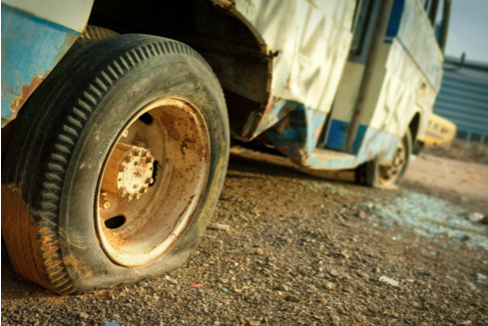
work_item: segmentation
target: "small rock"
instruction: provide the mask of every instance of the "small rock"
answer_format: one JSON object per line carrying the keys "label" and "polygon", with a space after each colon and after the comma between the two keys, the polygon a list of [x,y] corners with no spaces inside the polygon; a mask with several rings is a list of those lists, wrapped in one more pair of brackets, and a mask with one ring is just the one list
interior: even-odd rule
{"label": "small rock", "polygon": [[112,317],[113,320],[119,320],[120,318],[121,317],[117,314],[113,314]]}
{"label": "small rock", "polygon": [[299,298],[293,295],[290,295],[286,296],[285,300],[292,302],[299,302],[300,300]]}
{"label": "small rock", "polygon": [[410,305],[415,308],[419,308],[420,306],[420,304],[418,302],[412,301],[411,300]]}
{"label": "small rock", "polygon": [[477,289],[476,285],[472,282],[468,282],[470,283],[468,284],[471,290],[476,291]]}
{"label": "small rock", "polygon": [[370,203],[364,203],[360,206],[362,206],[362,208],[369,211],[373,210],[374,206],[374,204]]}
{"label": "small rock", "polygon": [[264,256],[265,255],[263,250],[261,248],[257,248],[255,251],[255,255],[256,254],[260,256]]}
{"label": "small rock", "polygon": [[329,274],[334,277],[338,277],[339,275],[339,273],[335,270],[331,270],[330,269]]}
{"label": "small rock", "polygon": [[358,276],[359,276],[365,280],[365,281],[369,281],[370,279],[370,278],[368,274],[363,272],[358,272]]}
{"label": "small rock", "polygon": [[225,284],[229,282],[229,279],[225,278],[219,278],[218,281],[219,282],[223,284]]}
{"label": "small rock", "polygon": [[223,286],[222,291],[227,293],[228,291],[229,293],[229,289],[224,287]]}
{"label": "small rock", "polygon": [[456,278],[452,277],[449,275],[448,276],[447,274],[446,279],[455,283],[459,282],[458,281]]}
{"label": "small rock", "polygon": [[391,285],[395,287],[397,287],[399,286],[399,282],[398,281],[393,279],[386,276],[381,276],[379,279],[380,282],[383,282]]}
{"label": "small rock", "polygon": [[88,314],[84,312],[80,312],[79,315],[80,318],[83,319],[88,319],[89,317],[89,315]]}
{"label": "small rock", "polygon": [[335,325],[339,325],[340,321],[341,321],[340,317],[332,313],[330,313],[330,317],[332,321],[333,324]]}
{"label": "small rock", "polygon": [[361,290],[363,294],[364,294],[368,295],[369,293],[369,292],[368,288],[364,287],[361,289]]}
{"label": "small rock", "polygon": [[471,325],[472,323],[472,321],[468,320],[465,321],[460,323],[460,325]]}
{"label": "small rock", "polygon": [[474,213],[470,213],[469,216],[468,215],[470,221],[474,223],[477,223],[483,220],[484,218],[483,214],[482,214],[478,212],[472,212]]}
{"label": "small rock", "polygon": [[360,219],[364,219],[368,217],[368,214],[364,211],[359,211],[358,216]]}
{"label": "small rock", "polygon": [[201,283],[196,283],[198,284],[194,284],[190,285],[190,287],[195,288],[200,288],[205,287],[205,284]]}
{"label": "small rock", "polygon": [[282,291],[285,292],[289,291],[289,287],[287,285],[283,284],[279,284],[276,288],[276,290]]}
{"label": "small rock", "polygon": [[488,276],[485,275],[480,273],[477,273],[476,275],[477,281],[482,282],[488,280]]}
{"label": "small rock", "polygon": [[325,288],[329,290],[333,290],[335,287],[333,283],[329,282],[325,282],[324,285]]}
{"label": "small rock", "polygon": [[145,281],[141,281],[140,283],[139,281],[139,286],[142,287],[147,287],[148,283]]}
{"label": "small rock", "polygon": [[209,228],[215,230],[219,230],[228,231],[230,228],[230,226],[228,225],[216,223],[211,223],[209,226]]}
{"label": "small rock", "polygon": [[257,321],[246,320],[247,325],[252,326],[257,326],[261,325],[261,322]]}
{"label": "small rock", "polygon": [[321,297],[317,300],[322,304],[324,304],[324,305],[328,303],[328,302],[325,298]]}
{"label": "small rock", "polygon": [[170,278],[167,274],[164,278],[166,280],[170,283],[174,284],[178,284],[178,281]]}

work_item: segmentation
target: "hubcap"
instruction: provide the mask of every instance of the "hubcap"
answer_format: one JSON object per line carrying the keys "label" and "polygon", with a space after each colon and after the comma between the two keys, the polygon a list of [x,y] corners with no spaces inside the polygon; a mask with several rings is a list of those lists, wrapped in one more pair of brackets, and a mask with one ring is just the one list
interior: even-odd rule
{"label": "hubcap", "polygon": [[130,267],[144,265],[158,258],[170,249],[183,234],[195,215],[204,192],[208,178],[210,149],[208,130],[204,119],[199,110],[186,100],[175,98],[164,98],[147,105],[134,116],[115,141],[103,167],[97,192],[96,222],[99,239],[106,254],[115,262],[121,265]]}
{"label": "hubcap", "polygon": [[405,166],[406,160],[406,151],[404,142],[400,140],[400,142],[393,157],[388,164],[380,165],[379,169],[381,181],[384,184],[391,183],[395,182],[398,177],[403,171]]}

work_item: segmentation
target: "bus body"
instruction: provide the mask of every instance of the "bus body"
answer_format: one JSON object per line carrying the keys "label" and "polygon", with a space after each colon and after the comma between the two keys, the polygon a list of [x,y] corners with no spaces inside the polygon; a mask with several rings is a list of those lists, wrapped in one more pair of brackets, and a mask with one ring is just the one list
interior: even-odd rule
{"label": "bus body", "polygon": [[[22,256],[12,260],[16,270],[26,278],[62,294],[135,281],[173,269],[187,259],[196,246],[218,200],[226,170],[229,144],[227,130],[237,140],[274,148],[306,172],[313,173],[323,170],[355,169],[358,181],[374,186],[388,186],[399,181],[405,171],[414,142],[424,137],[442,79],[443,51],[447,35],[450,0],[183,0],[179,1],[135,0],[2,0],[2,125],[5,143],[1,158],[8,161],[7,181],[2,180],[2,214],[7,217],[2,229],[11,258],[20,250],[33,251],[33,260],[42,274],[34,277],[30,271],[23,271],[31,262],[22,262]],[[139,215],[131,213],[140,197],[158,209],[145,193],[156,201],[175,194],[169,189],[160,196],[155,195],[162,177],[178,175],[163,170],[183,168],[191,159],[183,159],[171,166],[173,157],[158,158],[162,149],[149,146],[148,138],[131,136],[134,130],[144,135],[155,119],[166,114],[153,105],[138,107],[133,118],[115,113],[128,102],[99,109],[114,87],[126,87],[129,91],[119,91],[118,97],[144,93],[154,101],[153,87],[172,87],[172,75],[165,76],[161,85],[147,85],[135,91],[129,88],[174,68],[168,65],[162,70],[153,69],[136,75],[152,62],[165,62],[176,57],[188,64],[173,72],[175,76],[182,72],[195,77],[198,71],[210,70],[185,86],[213,90],[200,94],[190,93],[183,97],[177,92],[169,99],[162,95],[154,103],[164,103],[185,120],[185,112],[193,112],[185,130],[179,130],[173,125],[147,133],[182,138],[181,152],[184,156],[201,139],[203,149],[195,150],[194,155],[202,155],[185,170],[208,176],[204,183],[192,177],[176,188],[182,194],[174,198],[175,206],[171,223],[142,209]],[[16,235],[22,233],[22,224],[39,246],[26,248]],[[223,94],[214,106],[198,108],[196,103],[209,94]],[[84,74],[97,64],[102,67],[94,81],[87,84]],[[110,211],[110,204],[128,209],[102,221],[100,216]],[[210,119],[201,112],[218,107],[225,112]],[[62,68],[71,72],[70,85],[57,85],[56,81],[65,78]],[[39,173],[29,183],[10,174]],[[173,222],[174,230],[160,240],[155,228],[168,229]],[[22,153],[19,146],[32,147],[39,143],[38,154]],[[112,60],[106,69],[90,53]],[[124,177],[138,192],[119,185]],[[127,164],[135,160],[132,174],[127,176]],[[22,126],[31,136],[19,134],[16,123]],[[86,85],[87,89],[75,99],[73,94]],[[92,63],[89,67],[74,59],[79,57]],[[48,123],[50,119],[61,121],[59,128]],[[55,146],[44,145],[47,141],[37,138],[53,139]],[[172,121],[171,117],[157,122],[163,125]],[[130,42],[138,45],[124,52]],[[68,222],[70,214],[77,215],[75,221]],[[95,209],[79,213],[93,204]],[[8,146],[11,137],[18,145]],[[133,78],[131,83],[123,83],[124,78]],[[105,113],[108,119],[95,120]],[[191,131],[198,135],[190,142]],[[85,154],[98,147],[96,154]],[[139,169],[139,159],[145,170]]]}

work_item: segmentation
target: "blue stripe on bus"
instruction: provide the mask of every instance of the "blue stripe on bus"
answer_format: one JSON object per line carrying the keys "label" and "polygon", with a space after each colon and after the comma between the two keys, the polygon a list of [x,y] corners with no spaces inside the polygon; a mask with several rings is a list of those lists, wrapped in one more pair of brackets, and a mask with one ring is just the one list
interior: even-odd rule
{"label": "blue stripe on bus", "polygon": [[389,21],[386,32],[386,36],[389,37],[396,37],[400,28],[401,19],[403,14],[405,4],[405,0],[395,0],[392,8]]}

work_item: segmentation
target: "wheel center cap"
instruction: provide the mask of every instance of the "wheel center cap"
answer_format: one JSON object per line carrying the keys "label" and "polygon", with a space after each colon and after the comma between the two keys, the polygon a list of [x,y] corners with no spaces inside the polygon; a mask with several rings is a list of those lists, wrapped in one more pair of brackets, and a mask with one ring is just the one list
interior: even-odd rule
{"label": "wheel center cap", "polygon": [[141,195],[147,192],[149,186],[154,180],[152,180],[154,159],[149,150],[139,147],[122,143],[118,143],[112,154],[108,163],[102,183],[102,191],[109,192],[114,194],[129,201],[135,199],[139,199]]}

